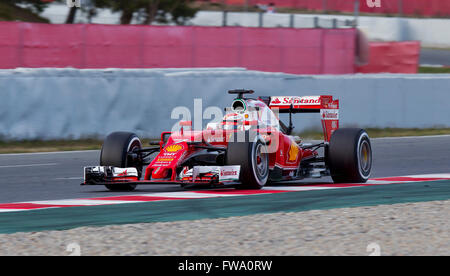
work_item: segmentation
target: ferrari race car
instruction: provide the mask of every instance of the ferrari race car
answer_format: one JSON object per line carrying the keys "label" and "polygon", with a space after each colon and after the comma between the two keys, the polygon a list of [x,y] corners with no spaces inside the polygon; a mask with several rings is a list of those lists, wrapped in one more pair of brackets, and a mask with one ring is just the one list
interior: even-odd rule
{"label": "ferrari race car", "polygon": [[[245,97],[246,94],[253,94],[252,90],[237,89],[228,92],[237,96],[221,121],[210,123],[203,130],[192,130],[192,121],[180,121],[176,131],[162,133],[160,141],[151,143],[154,147],[143,147],[141,141],[135,134],[127,132],[114,132],[105,138],[100,155],[100,166],[84,167],[84,185],[104,185],[111,190],[134,190],[137,185],[146,184],[179,184],[183,187],[206,185],[212,187],[232,186],[241,189],[260,189],[266,184],[279,182],[331,176],[335,183],[362,183],[367,181],[371,172],[372,154],[370,139],[366,131],[358,128],[339,128],[339,100],[333,100],[332,96],[279,96],[252,98]],[[298,113],[320,113],[324,137],[324,142],[312,144],[305,143],[298,137],[292,135],[293,130],[292,115]],[[282,122],[279,116],[283,113],[288,113],[289,121],[287,125]]]}

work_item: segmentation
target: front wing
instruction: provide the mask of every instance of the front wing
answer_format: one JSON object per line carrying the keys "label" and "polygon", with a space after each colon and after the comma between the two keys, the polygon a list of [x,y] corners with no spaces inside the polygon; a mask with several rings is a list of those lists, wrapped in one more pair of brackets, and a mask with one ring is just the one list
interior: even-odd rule
{"label": "front wing", "polygon": [[196,166],[191,169],[187,169],[180,173],[175,180],[171,179],[161,179],[139,180],[136,168],[121,168],[109,166],[92,166],[90,167],[84,167],[84,182],[80,185],[102,185],[127,184],[145,185],[156,184],[179,184],[183,186],[209,185],[220,186],[233,185],[240,184],[239,180],[240,166]]}

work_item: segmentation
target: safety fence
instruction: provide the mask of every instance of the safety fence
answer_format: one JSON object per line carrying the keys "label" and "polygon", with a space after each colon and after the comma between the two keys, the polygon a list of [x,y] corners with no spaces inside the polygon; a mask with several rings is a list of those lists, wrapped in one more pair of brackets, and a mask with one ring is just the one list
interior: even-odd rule
{"label": "safety fence", "polygon": [[230,5],[249,5],[253,6],[259,4],[268,5],[266,4],[273,3],[277,7],[302,9],[316,11],[324,11],[355,12],[355,3],[356,3],[356,7],[360,12],[367,13],[372,13],[417,16],[432,16],[445,17],[450,15],[450,1],[442,0],[355,0],[357,1],[351,0],[203,0],[203,2],[224,3]]}
{"label": "safety fence", "polygon": [[0,22],[0,68],[35,67],[114,68],[170,68],[193,67],[243,67],[254,70],[303,74],[345,74],[354,72],[355,29],[316,29],[217,27],[179,26],[140,26],[134,25],[126,26],[87,24],[59,25],[13,22]]}
{"label": "safety fence", "polygon": [[414,40],[421,41],[422,47],[441,48],[450,48],[450,35],[446,35],[450,27],[450,20],[446,19],[428,18],[413,18],[391,17],[369,16],[359,16],[356,21],[354,15],[314,14],[264,13],[246,12],[199,11],[189,24],[199,26],[230,26],[253,27],[264,27],[309,28],[346,28],[356,25],[360,29],[364,30],[369,39],[375,41],[410,41]]}
{"label": "safety fence", "polygon": [[275,13],[253,12],[205,11],[199,11],[194,18],[189,21],[188,24],[194,26],[220,26],[224,27],[231,26],[254,27],[278,27],[301,28],[347,28],[356,26],[356,21],[354,18],[350,19],[329,18],[325,18],[318,16],[306,16],[302,14],[286,13]]}

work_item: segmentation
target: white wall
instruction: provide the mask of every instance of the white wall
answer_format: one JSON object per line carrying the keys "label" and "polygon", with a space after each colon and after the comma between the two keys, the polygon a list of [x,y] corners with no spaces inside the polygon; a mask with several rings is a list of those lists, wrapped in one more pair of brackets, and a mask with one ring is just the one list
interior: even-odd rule
{"label": "white wall", "polygon": [[[11,139],[60,138],[76,138],[96,135],[103,136],[113,131],[122,130],[132,131],[147,137],[157,137],[161,131],[170,130],[177,120],[171,119],[171,111],[178,106],[185,106],[193,112],[194,98],[202,98],[204,111],[208,106],[217,106],[221,109],[231,103],[233,96],[226,94],[227,89],[244,88],[254,89],[257,95],[311,95],[330,94],[341,100],[341,123],[345,126],[380,127],[450,127],[450,75],[353,75],[327,76],[295,75],[250,71],[240,68],[207,68],[203,69],[108,69],[102,70],[50,69],[28,69],[0,70],[0,89],[2,96],[0,103],[0,135]],[[320,121],[317,114],[297,114],[295,118],[296,131],[313,127],[320,128]]]}

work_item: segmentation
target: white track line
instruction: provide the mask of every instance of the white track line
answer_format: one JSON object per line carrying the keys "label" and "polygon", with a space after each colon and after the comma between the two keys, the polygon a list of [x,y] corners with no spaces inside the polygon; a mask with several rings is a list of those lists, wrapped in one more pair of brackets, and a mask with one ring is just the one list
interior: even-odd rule
{"label": "white track line", "polygon": [[[323,187],[305,186],[286,186],[280,187],[273,186],[269,187],[264,187],[263,190],[265,190],[272,191],[270,190],[279,191],[301,191],[320,190],[331,189],[335,189],[335,187]],[[340,187],[338,188],[342,188],[344,187]]]}
{"label": "white track line", "polygon": [[408,136],[390,137],[386,137],[370,138],[373,140],[392,139],[410,139],[427,138],[441,138],[450,137],[450,135],[446,134],[444,135],[433,135],[415,136]]}
{"label": "white track line", "polygon": [[24,209],[0,209],[0,213],[5,212],[15,212],[24,211]]}
{"label": "white track line", "polygon": [[57,163],[37,163],[35,164],[30,164],[14,165],[10,165],[0,166],[0,168],[10,168],[21,167],[25,167],[42,166],[54,166],[59,164]]}
{"label": "white track line", "polygon": [[35,201],[23,202],[26,203],[38,204],[47,205],[80,205],[85,206],[98,205],[115,204],[132,203],[143,202],[141,201],[130,201],[114,200],[110,200],[80,199],[68,199],[66,200],[57,200],[39,201]]}
{"label": "white track line", "polygon": [[376,180],[372,180],[370,179],[365,183],[362,184],[378,185],[393,184],[397,183],[414,182],[413,180],[405,181],[392,181]]}
{"label": "white track line", "polygon": [[46,152],[42,152],[24,153],[12,153],[0,154],[0,158],[2,156],[20,156],[25,155],[23,156],[32,155],[46,155],[55,154],[74,153],[80,153],[97,152],[101,150],[84,150],[72,151],[68,150],[70,151],[64,151]]}
{"label": "white track line", "polygon": [[142,194],[135,195],[138,196],[158,197],[179,198],[209,198],[213,197],[234,196],[238,196],[235,194],[228,194],[202,193],[198,193],[194,191],[190,192],[175,192],[155,193],[146,194],[140,195]]}
{"label": "white track line", "polygon": [[438,173],[434,174],[430,174],[414,175],[408,175],[404,177],[419,178],[446,178],[450,179],[450,173]]}

